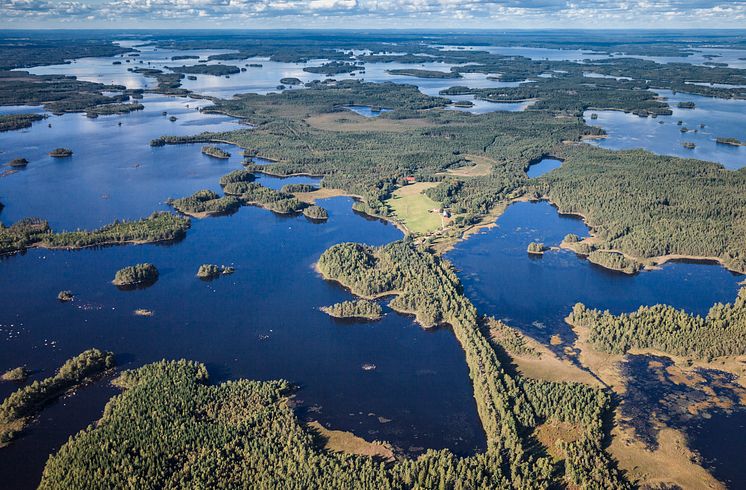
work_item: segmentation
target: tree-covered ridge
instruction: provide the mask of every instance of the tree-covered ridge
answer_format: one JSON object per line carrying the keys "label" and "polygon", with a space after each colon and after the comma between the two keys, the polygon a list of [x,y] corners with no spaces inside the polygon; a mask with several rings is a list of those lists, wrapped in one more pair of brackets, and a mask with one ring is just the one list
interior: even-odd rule
{"label": "tree-covered ridge", "polygon": [[38,218],[25,218],[7,227],[0,224],[0,254],[4,254],[22,251],[33,246],[44,248],[62,248],[73,249],[101,245],[108,245],[134,243],[151,243],[177,240],[183,238],[190,225],[189,219],[164,212],[156,212],[145,218],[133,221],[116,221],[99,229],[89,231],[53,232],[46,221]]}
{"label": "tree-covered ridge", "polygon": [[[390,304],[396,310],[415,314],[419,322],[425,326],[441,323],[450,324],[465,353],[479,415],[487,437],[488,449],[484,457],[499,458],[489,464],[500,464],[510,469],[506,475],[513,487],[549,486],[555,478],[590,488],[627,488],[627,484],[603,449],[602,417],[608,413],[610,400],[604,392],[580,384],[528,381],[508,374],[482,331],[476,309],[462,294],[460,282],[448,264],[432,254],[417,248],[409,239],[376,248],[350,243],[335,245],[319,257],[318,266],[325,278],[335,280],[347,287],[355,294],[366,297],[388,294],[397,294]],[[582,436],[563,445],[564,471],[530,446],[525,436],[547,418],[578,424]]]}
{"label": "tree-covered ridge", "polygon": [[361,318],[371,320],[379,320],[382,316],[382,307],[376,302],[363,299],[351,301],[345,301],[321,308],[321,310],[331,316],[338,318]]}
{"label": "tree-covered ridge", "polygon": [[632,349],[652,349],[683,357],[692,357],[709,361],[717,357],[746,355],[746,288],[741,288],[733,304],[715,304],[710,310],[706,317],[695,316],[667,305],[643,306],[634,312],[616,316],[607,311],[591,310],[580,304],[576,304],[568,318],[570,324],[589,329],[589,340],[594,347],[605,352],[623,354]]}
{"label": "tree-covered ridge", "polygon": [[562,212],[582,215],[600,242],[595,247],[602,249],[615,249],[635,257],[647,258],[670,255],[720,258],[729,269],[746,272],[746,170],[730,171],[717,164],[652,154],[641,150],[609,151],[585,145],[565,149],[565,161],[561,167],[541,178],[546,187],[540,189]]}
{"label": "tree-covered ridge", "polygon": [[0,405],[0,447],[10,442],[31,420],[46,404],[60,396],[70,389],[84,382],[89,378],[110,368],[114,365],[114,355],[110,352],[103,352],[97,349],[89,349],[66,361],[59,369],[55,375],[32,383],[19,389],[7,397]]}

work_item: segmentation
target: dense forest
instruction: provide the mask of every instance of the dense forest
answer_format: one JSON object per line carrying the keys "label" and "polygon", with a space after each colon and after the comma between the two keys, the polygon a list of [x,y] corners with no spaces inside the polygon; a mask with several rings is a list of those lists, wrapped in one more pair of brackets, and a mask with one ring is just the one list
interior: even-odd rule
{"label": "dense forest", "polygon": [[615,316],[607,311],[590,310],[581,304],[577,304],[568,318],[570,324],[589,329],[589,340],[594,347],[605,352],[623,354],[634,348],[643,349],[652,349],[683,357],[692,357],[709,361],[722,356],[737,356],[746,355],[746,288],[742,288],[733,304],[715,304],[710,310],[706,317],[696,316],[666,305],[644,306],[632,313]]}
{"label": "dense forest", "polygon": [[641,150],[609,151],[585,145],[565,149],[565,161],[561,167],[541,178],[546,187],[541,190],[562,212],[582,215],[600,242],[595,246],[605,249],[616,249],[635,257],[647,258],[673,254],[720,258],[730,269],[746,271],[746,175],[746,170],[730,171],[717,164],[651,154]]}

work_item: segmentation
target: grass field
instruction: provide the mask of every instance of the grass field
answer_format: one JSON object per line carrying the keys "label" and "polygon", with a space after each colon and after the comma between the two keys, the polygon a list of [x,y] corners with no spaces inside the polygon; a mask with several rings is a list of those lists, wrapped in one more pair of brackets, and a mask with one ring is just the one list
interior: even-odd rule
{"label": "grass field", "polygon": [[404,225],[411,233],[427,233],[439,229],[442,224],[442,219],[440,215],[437,211],[431,213],[431,210],[440,208],[439,204],[423,194],[425,190],[436,185],[435,183],[428,183],[424,182],[405,186],[395,191],[392,198],[385,202],[390,207],[394,214]]}

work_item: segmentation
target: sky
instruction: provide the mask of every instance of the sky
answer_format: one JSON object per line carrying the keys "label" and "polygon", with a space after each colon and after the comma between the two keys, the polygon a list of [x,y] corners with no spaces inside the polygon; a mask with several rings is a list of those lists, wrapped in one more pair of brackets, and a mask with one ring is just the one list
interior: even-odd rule
{"label": "sky", "polygon": [[625,1],[605,0],[379,0],[66,0],[0,0],[0,28],[274,28],[385,28],[389,29],[484,28],[494,29],[531,28],[746,28],[746,1],[698,0],[629,0]]}

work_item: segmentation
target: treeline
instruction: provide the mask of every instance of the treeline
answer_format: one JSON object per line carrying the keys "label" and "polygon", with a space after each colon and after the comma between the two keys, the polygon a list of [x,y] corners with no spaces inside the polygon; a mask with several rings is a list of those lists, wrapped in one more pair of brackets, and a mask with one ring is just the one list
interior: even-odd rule
{"label": "treeline", "polygon": [[643,349],[652,349],[683,357],[692,357],[709,361],[722,356],[740,356],[746,354],[746,288],[741,288],[734,303],[728,304],[717,303],[710,310],[706,317],[695,316],[667,305],[642,306],[636,312],[616,316],[607,311],[591,310],[580,304],[576,304],[568,318],[569,323],[589,330],[589,340],[595,348],[605,352],[623,354],[634,348]]}
{"label": "treeline", "polygon": [[0,115],[0,132],[2,132],[23,129],[31,127],[33,122],[39,121],[45,119],[47,116],[43,114],[7,114],[5,115]]}
{"label": "treeline", "polygon": [[110,352],[103,352],[97,349],[89,349],[65,362],[59,369],[55,375],[32,383],[10,394],[0,405],[0,447],[10,442],[46,404],[62,395],[67,391],[85,382],[89,378],[110,368],[114,365],[114,355]]}
{"label": "treeline", "polygon": [[581,214],[600,241],[595,245],[597,249],[618,250],[632,257],[646,258],[676,254],[688,256],[720,258],[730,269],[746,272],[746,234],[741,232],[746,226],[746,170],[730,171],[717,164],[695,160],[655,155],[641,150],[613,151],[583,145],[565,149],[565,161],[561,167],[538,179],[537,188],[565,213]]}
{"label": "treeline", "polygon": [[351,301],[345,301],[329,306],[320,308],[324,313],[337,318],[361,318],[371,320],[379,320],[382,316],[382,307],[376,302],[363,299]]}
{"label": "treeline", "polygon": [[[487,436],[488,448],[486,453],[467,460],[483,464],[493,473],[501,466],[500,477],[516,488],[536,487],[545,488],[559,481],[589,488],[629,488],[628,484],[603,449],[603,419],[610,411],[608,396],[601,391],[574,383],[551,383],[512,376],[505,370],[483,332],[474,306],[463,296],[460,283],[450,266],[434,255],[419,249],[409,239],[376,248],[350,243],[336,245],[322,254],[317,265],[325,278],[338,281],[357,295],[369,297],[390,293],[398,295],[389,305],[399,311],[415,314],[418,321],[425,326],[442,323],[450,324],[465,353],[479,415]],[[553,464],[551,460],[531,446],[526,436],[546,420],[556,420],[578,424],[580,435],[577,440],[563,443],[565,457],[563,466]],[[509,486],[495,478],[492,486],[501,487]]]}

